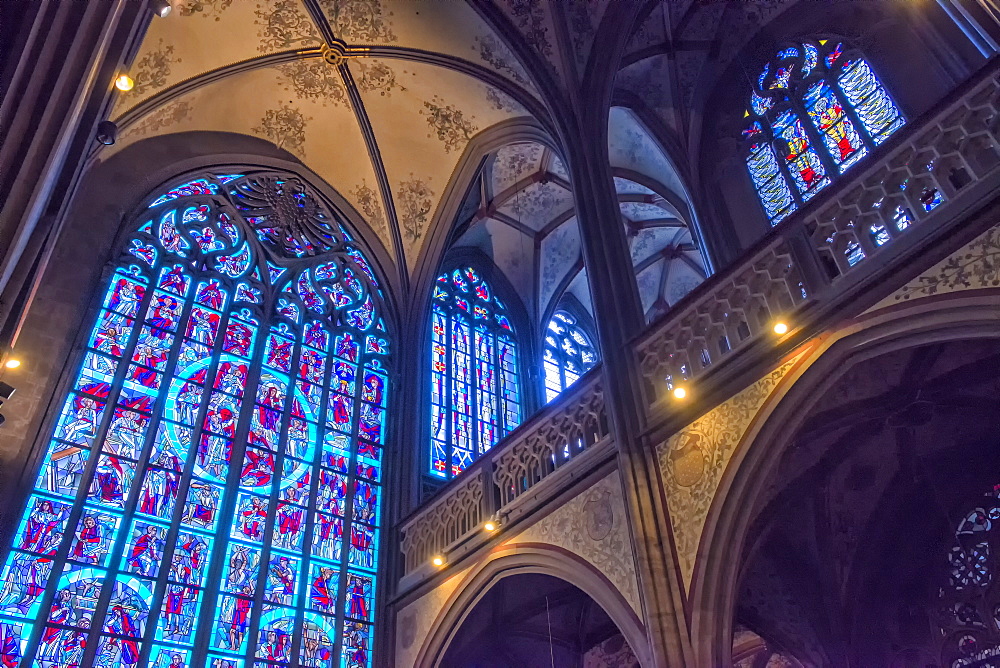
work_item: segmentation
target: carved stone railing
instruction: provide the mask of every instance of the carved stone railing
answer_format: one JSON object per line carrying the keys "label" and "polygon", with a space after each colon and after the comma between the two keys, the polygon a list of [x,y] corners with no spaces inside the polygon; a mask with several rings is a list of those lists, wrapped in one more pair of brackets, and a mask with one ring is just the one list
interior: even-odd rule
{"label": "carved stone railing", "polygon": [[595,368],[567,390],[562,395],[445,487],[434,500],[411,516],[400,525],[405,574],[410,574],[425,568],[425,573],[432,572],[431,560],[437,555],[449,561],[483,543],[489,537],[482,527],[490,518],[503,528],[545,501],[545,490],[556,491],[563,485],[545,485],[571,463],[585,458],[597,459],[600,453],[609,451],[610,441],[599,368]]}
{"label": "carved stone railing", "polygon": [[691,381],[766,336],[773,336],[773,324],[780,319],[796,323],[802,313],[819,314],[870,277],[916,247],[915,241],[939,233],[1000,186],[1000,83],[994,62],[927,114],[910,122],[863,162],[778,226],[737,263],[709,279],[636,340],[635,351],[650,405],[661,401],[678,384]]}

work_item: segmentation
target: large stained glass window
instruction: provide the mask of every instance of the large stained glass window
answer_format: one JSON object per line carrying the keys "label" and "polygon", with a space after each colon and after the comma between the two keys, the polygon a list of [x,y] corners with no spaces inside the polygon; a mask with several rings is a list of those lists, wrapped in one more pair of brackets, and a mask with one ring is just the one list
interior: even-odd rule
{"label": "large stained glass window", "polygon": [[781,49],[773,60],[765,65],[750,96],[750,105],[745,115],[748,124],[743,133],[746,143],[746,164],[770,223],[777,224],[906,123],[901,113],[864,59],[835,40],[818,40],[804,42]]}
{"label": "large stained glass window", "polygon": [[598,354],[589,337],[580,325],[576,317],[563,310],[557,310],[550,321],[544,336],[543,360],[546,402],[550,402],[598,362]]}
{"label": "large stained glass window", "polygon": [[471,266],[441,274],[435,283],[432,299],[431,328],[431,432],[430,473],[443,478],[457,475],[519,424],[521,418],[518,353],[514,332],[503,305],[491,288]]}
{"label": "large stained glass window", "polygon": [[130,666],[240,668],[289,665],[358,668],[369,665],[381,503],[381,457],[386,425],[388,335],[381,315],[382,293],[360,246],[308,186],[291,174],[207,174],[163,193],[143,213],[106,282],[104,296],[57,417],[36,480],[4,565],[0,603],[3,665],[51,668]]}

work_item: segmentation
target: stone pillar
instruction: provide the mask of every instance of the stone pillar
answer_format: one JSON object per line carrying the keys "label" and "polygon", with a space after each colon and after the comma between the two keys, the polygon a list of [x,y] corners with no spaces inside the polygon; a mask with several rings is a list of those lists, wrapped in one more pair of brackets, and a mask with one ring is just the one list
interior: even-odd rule
{"label": "stone pillar", "polygon": [[619,453],[619,467],[629,516],[644,615],[654,666],[678,667],[692,665],[682,581],[675,559],[669,519],[653,444],[642,441],[646,425],[646,413],[638,367],[629,342],[645,325],[621,218],[607,153],[607,113],[591,116],[583,128],[567,128],[563,138],[574,191],[604,373],[606,408]]}
{"label": "stone pillar", "polygon": [[113,79],[132,56],[153,14],[146,0],[103,0],[99,2],[65,2],[58,0],[3,0],[3,19],[17,17],[10,43],[15,50],[6,52],[0,73],[5,89],[0,105],[0,190],[4,194],[0,206],[0,357],[12,340],[21,314],[29,306],[32,281],[44,269],[44,249],[58,233],[58,223],[82,171],[86,155],[94,145],[96,124],[106,118],[113,101]]}

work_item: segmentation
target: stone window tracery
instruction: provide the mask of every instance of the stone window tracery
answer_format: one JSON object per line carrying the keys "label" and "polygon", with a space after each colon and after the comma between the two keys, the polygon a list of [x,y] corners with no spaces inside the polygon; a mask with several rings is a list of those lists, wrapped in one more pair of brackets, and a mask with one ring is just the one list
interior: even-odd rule
{"label": "stone window tracery", "polygon": [[746,165],[771,225],[778,223],[815,195],[905,124],[905,119],[865,59],[836,40],[819,39],[801,42],[781,49],[772,61],[764,65],[750,96],[750,104],[745,114],[748,125],[744,132]]}
{"label": "stone window tracery", "polygon": [[304,181],[288,173],[258,171],[244,174],[206,173],[159,194],[139,216],[104,284],[104,295],[60,408],[33,489],[5,560],[0,593],[0,653],[3,665],[49,668],[131,666],[241,668],[290,666],[369,666],[372,643],[388,383],[389,337],[382,317],[383,295],[363,250],[341,221]]}

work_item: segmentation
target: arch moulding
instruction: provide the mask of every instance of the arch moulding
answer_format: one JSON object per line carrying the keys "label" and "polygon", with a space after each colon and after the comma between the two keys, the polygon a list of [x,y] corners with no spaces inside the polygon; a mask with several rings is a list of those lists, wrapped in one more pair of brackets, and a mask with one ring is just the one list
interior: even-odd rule
{"label": "arch moulding", "polygon": [[467,616],[497,582],[507,577],[523,574],[539,574],[553,576],[575,586],[593,599],[609,616],[629,644],[642,666],[652,666],[645,628],[627,601],[608,579],[588,562],[574,554],[559,547],[538,543],[511,543],[497,548],[471,570],[451,595],[433,622],[416,656],[415,666],[439,666],[447,649]]}
{"label": "arch moulding", "polygon": [[931,297],[865,314],[844,328],[821,336],[776,387],[739,442],[719,484],[707,516],[698,549],[688,601],[691,614],[691,636],[697,665],[728,665],[731,660],[732,615],[736,602],[741,554],[758,499],[783,452],[792,444],[796,432],[827,392],[852,366],[887,353],[926,344],[972,339],[999,338],[1000,288]]}

